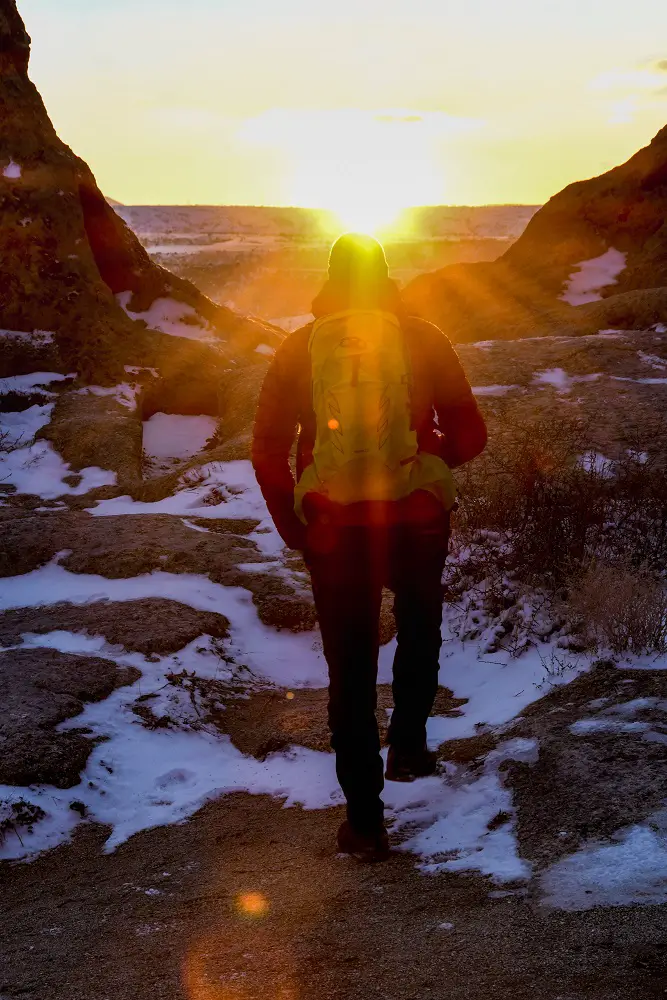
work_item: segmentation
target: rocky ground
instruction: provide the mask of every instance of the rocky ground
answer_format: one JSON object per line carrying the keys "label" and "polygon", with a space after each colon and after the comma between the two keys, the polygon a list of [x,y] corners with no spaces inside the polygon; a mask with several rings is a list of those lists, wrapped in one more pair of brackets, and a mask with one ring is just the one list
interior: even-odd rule
{"label": "rocky ground", "polygon": [[[439,692],[427,734],[439,757],[438,775],[407,785],[387,783],[385,798],[393,850],[387,864],[364,868],[333,853],[342,806],[325,724],[326,672],[304,565],[277,538],[248,463],[249,434],[259,386],[282,332],[272,323],[240,316],[157,264],[103,197],[89,169],[57,136],[28,73],[30,42],[14,0],[0,0],[0,520],[0,1000],[179,998],[190,1000],[297,1000],[301,998],[495,998],[641,1000],[665,994],[667,861],[667,662],[664,656],[615,657],[578,643],[564,616],[546,614],[525,590],[509,595],[514,623],[489,619],[472,597],[455,593],[446,609]],[[629,455],[636,468],[663,464],[667,358],[663,245],[665,130],[628,165],[560,195],[534,217],[508,260],[494,262],[498,245],[465,220],[468,260],[412,286],[412,301],[453,334],[495,442],[517,439],[540,420],[554,438],[568,420],[583,427],[585,453],[572,459],[586,475],[604,477]],[[383,733],[391,710],[391,662],[395,640],[390,595],[383,601],[378,716]],[[421,270],[420,246],[403,247],[397,270]],[[509,237],[516,209],[488,210]],[[295,301],[289,296],[259,315],[278,318]],[[459,259],[461,246],[443,246],[444,264]],[[321,281],[322,245],[310,281]]]}
{"label": "rocky ground", "polygon": [[[117,472],[102,487],[87,469],[75,475],[22,440],[1,486],[0,669],[2,951],[0,997],[175,997],[194,998],[408,997],[645,998],[664,995],[667,863],[667,665],[662,658],[609,661],[564,648],[553,628],[518,656],[503,649],[489,654],[481,636],[462,641],[448,610],[440,689],[428,735],[441,760],[438,776],[407,786],[387,785],[386,798],[394,852],[386,865],[367,868],[335,855],[335,831],[342,814],[326,733],[326,677],[304,566],[280,547],[247,463],[243,434],[235,458],[224,460],[224,441],[191,456],[174,456],[171,473],[157,475],[141,452],[141,390],[128,401],[96,394],[123,422],[119,440],[138,440],[138,464],[119,446]],[[659,328],[639,333],[609,332],[596,337],[467,346],[460,351],[491,425],[498,427],[526,412],[608,414],[592,446],[613,460],[625,444],[620,433],[643,431],[646,452],[662,446],[654,437],[667,391],[665,332]],[[45,382],[0,385],[1,418],[14,434],[53,404],[89,400],[68,381]],[[391,708],[390,676],[393,624],[388,594],[384,607],[378,717],[383,731]]]}

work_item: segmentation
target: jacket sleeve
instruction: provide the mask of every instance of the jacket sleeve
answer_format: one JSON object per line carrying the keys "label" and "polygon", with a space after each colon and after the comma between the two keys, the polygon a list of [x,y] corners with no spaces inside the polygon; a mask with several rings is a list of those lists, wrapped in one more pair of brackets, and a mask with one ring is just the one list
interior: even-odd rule
{"label": "jacket sleeve", "polygon": [[294,495],[295,481],[289,462],[290,452],[297,435],[299,418],[297,385],[298,369],[292,338],[288,337],[279,347],[270,364],[260,392],[253,433],[252,461],[258,483],[276,527],[286,545],[291,548],[302,549],[305,543],[305,527],[294,512]]}
{"label": "jacket sleeve", "polygon": [[485,448],[487,441],[487,431],[485,423],[457,354],[446,336],[439,331],[433,350],[434,404],[439,430],[444,437],[440,454],[451,468],[456,468],[478,456]]}

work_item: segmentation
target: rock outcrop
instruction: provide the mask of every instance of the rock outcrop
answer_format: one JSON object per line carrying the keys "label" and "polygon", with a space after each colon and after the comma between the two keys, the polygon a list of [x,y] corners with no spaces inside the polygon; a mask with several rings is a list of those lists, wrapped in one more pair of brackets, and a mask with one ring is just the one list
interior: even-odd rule
{"label": "rock outcrop", "polygon": [[[640,328],[667,317],[665,290],[667,279],[667,126],[651,142],[623,164],[598,177],[571,184],[551,199],[531,220],[522,236],[496,262],[455,265],[416,279],[406,288],[406,298],[415,310],[445,327],[454,339],[462,341],[561,333],[594,332],[620,311],[626,326]],[[642,295],[614,304],[615,296],[640,291]]]}
{"label": "rock outcrop", "polygon": [[[58,137],[39,94],[27,75],[31,43],[14,0],[0,0],[0,311],[0,380],[40,372],[75,375],[71,390],[60,395],[47,426],[38,435],[52,442],[74,472],[88,465],[108,468],[131,487],[141,481],[141,424],[145,402],[150,411],[220,415],[221,384],[232,384],[235,372],[256,368],[259,376],[283,334],[268,323],[244,317],[216,303],[190,283],[153,262],[140,242],[100,191],[90,170]],[[12,410],[6,381],[0,388],[1,408]],[[29,402],[15,405],[21,411]]]}
{"label": "rock outcrop", "polygon": [[[37,90],[28,77],[30,41],[14,0],[0,0],[0,213],[0,331],[0,377],[35,370],[75,371],[90,382],[116,380],[127,362],[154,364],[157,360],[177,370],[186,360],[207,370],[228,368],[231,360],[259,362],[260,356],[253,353],[259,343],[274,344],[280,335],[269,325],[244,318],[210,300],[191,284],[152,262],[142,245],[102,195],[88,166],[59,139]],[[164,336],[165,322],[183,319],[189,338]],[[161,337],[145,336],[146,326],[163,330]],[[47,333],[35,339],[34,330]]]}

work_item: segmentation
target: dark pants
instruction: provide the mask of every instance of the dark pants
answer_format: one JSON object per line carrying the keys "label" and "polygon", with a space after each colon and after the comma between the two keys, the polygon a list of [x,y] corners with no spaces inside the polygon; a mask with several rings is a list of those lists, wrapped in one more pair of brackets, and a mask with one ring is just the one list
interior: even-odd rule
{"label": "dark pants", "polygon": [[441,579],[446,557],[449,531],[449,518],[430,496],[414,516],[394,524],[337,525],[328,517],[317,516],[309,528],[309,546],[306,554],[330,678],[328,712],[338,779],[347,800],[348,819],[359,831],[372,830],[383,820],[383,769],[376,716],[380,605],[383,585],[395,592],[394,609],[397,628],[397,648],[393,666],[394,707],[387,742],[401,752],[423,748],[426,736],[426,723],[437,692],[443,597]]}

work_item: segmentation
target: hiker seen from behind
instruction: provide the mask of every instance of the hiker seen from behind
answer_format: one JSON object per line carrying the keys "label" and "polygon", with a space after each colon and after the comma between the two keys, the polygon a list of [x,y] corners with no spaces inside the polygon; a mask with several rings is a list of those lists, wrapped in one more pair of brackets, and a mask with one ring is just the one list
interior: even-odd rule
{"label": "hiker seen from behind", "polygon": [[[383,860],[390,851],[381,796],[384,780],[409,781],[435,772],[436,756],[426,748],[426,723],[437,693],[443,600],[442,576],[448,549],[451,512],[456,502],[452,470],[480,454],[486,445],[486,427],[458,358],[446,336],[434,325],[406,314],[397,285],[390,279],[383,247],[369,235],[347,234],[335,241],[330,253],[328,279],[311,307],[316,320],[286,337],[271,362],[260,395],[253,436],[253,466],[268,509],[286,546],[302,551],[309,570],[329,675],[328,717],[338,778],[347,802],[347,818],[338,831],[338,849],[366,860]],[[376,713],[380,610],[383,586],[393,591],[398,641],[393,666],[394,708],[389,728],[386,773],[383,764]],[[290,452],[297,441],[296,480],[290,464]]]}

